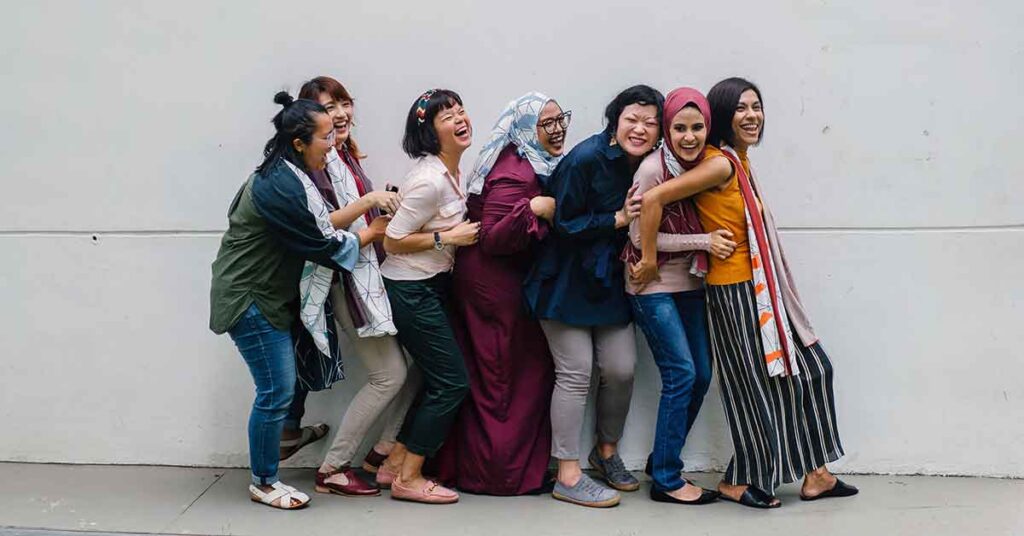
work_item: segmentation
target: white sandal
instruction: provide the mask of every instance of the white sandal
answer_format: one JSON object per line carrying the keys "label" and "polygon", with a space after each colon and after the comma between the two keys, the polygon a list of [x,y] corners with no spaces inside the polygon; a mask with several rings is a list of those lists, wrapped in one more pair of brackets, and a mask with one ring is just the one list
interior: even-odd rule
{"label": "white sandal", "polygon": [[[310,497],[306,494],[293,487],[289,486],[279,481],[272,484],[273,491],[265,492],[258,487],[252,484],[249,485],[250,497],[253,502],[258,502],[274,508],[286,510],[300,509],[306,507],[310,501]],[[292,506],[292,500],[297,500],[300,504]]]}

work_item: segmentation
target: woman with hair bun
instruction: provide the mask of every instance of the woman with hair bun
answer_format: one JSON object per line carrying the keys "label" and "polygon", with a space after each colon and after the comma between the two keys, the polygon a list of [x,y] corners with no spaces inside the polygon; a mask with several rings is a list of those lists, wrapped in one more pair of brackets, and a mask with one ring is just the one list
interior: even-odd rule
{"label": "woman with hair bun", "polygon": [[210,329],[217,334],[228,332],[249,368],[256,386],[256,396],[250,416],[248,428],[252,482],[249,488],[251,500],[276,508],[293,509],[308,505],[309,496],[281,482],[277,476],[281,428],[293,396],[297,377],[292,333],[293,319],[299,316],[306,331],[328,362],[337,363],[338,370],[330,372],[341,375],[335,346],[330,346],[323,320],[326,292],[320,298],[320,284],[326,276],[328,283],[335,271],[350,271],[356,264],[360,247],[373,239],[370,231],[354,233],[333,229],[328,209],[308,174],[324,168],[335,141],[334,127],[324,108],[314,101],[293,99],[282,91],[273,100],[283,108],[272,118],[276,134],[265,144],[263,161],[238,191],[228,210],[229,225],[212,266]]}

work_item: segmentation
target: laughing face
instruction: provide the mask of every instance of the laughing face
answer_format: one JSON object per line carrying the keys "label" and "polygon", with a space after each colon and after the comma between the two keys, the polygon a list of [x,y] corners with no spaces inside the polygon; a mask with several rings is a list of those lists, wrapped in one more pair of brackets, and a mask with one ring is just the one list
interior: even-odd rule
{"label": "laughing face", "polygon": [[470,119],[464,108],[457,103],[452,103],[452,107],[443,109],[434,117],[433,123],[440,145],[441,152],[448,154],[460,154],[472,144],[472,127]]}
{"label": "laughing face", "polygon": [[336,141],[336,148],[342,148],[349,138],[350,132],[351,122],[353,115],[353,104],[351,100],[337,101],[330,94],[323,92],[319,94],[318,101],[326,110],[332,122],[335,131]]}
{"label": "laughing face", "polygon": [[690,162],[697,160],[705,146],[708,131],[703,116],[697,108],[691,105],[687,105],[674,116],[670,125],[668,141],[676,154],[684,160]]}
{"label": "laughing face", "polygon": [[658,111],[656,106],[634,103],[625,107],[620,114],[615,134],[615,142],[634,160],[638,160],[652,150],[659,137],[659,130]]}
{"label": "laughing face", "polygon": [[735,148],[742,151],[759,142],[764,122],[764,115],[761,102],[756,92],[752,89],[748,89],[741,94],[732,121],[732,126]]}
{"label": "laughing face", "polygon": [[302,156],[304,167],[308,170],[323,170],[327,164],[327,156],[335,146],[336,137],[331,119],[327,114],[317,113],[315,117],[315,129],[308,144],[297,138],[293,140],[294,149]]}
{"label": "laughing face", "polygon": [[563,126],[565,119],[559,119],[562,113],[562,110],[556,101],[550,99],[542,109],[539,115],[536,129],[539,142],[542,148],[552,156],[559,156],[563,154],[565,138],[567,129]]}

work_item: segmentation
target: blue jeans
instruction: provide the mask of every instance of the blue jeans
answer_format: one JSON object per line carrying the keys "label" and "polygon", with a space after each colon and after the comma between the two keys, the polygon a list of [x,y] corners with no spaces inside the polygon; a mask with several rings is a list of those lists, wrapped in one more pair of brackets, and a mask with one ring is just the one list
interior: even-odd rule
{"label": "blue jeans", "polygon": [[683,465],[680,456],[687,436],[698,414],[712,377],[705,303],[705,290],[630,296],[635,321],[642,329],[660,373],[662,385],[651,463],[653,484],[660,490],[667,492],[681,488],[685,484],[680,475]]}
{"label": "blue jeans", "polygon": [[291,332],[280,330],[271,325],[254,303],[228,332],[249,368],[256,387],[256,394],[248,424],[250,459],[253,483],[257,485],[271,485],[278,481],[279,447],[283,423],[294,395],[296,380],[295,359]]}

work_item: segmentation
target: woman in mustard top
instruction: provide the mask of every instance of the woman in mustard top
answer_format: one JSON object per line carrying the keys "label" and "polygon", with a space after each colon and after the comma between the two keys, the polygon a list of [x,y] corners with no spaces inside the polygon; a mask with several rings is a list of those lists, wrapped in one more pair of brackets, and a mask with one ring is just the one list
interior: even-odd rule
{"label": "woman in mustard top", "polygon": [[719,486],[723,498],[756,508],[774,508],[782,505],[773,493],[778,485],[804,479],[800,495],[802,501],[854,495],[858,490],[834,477],[824,465],[843,456],[836,420],[832,365],[813,332],[787,266],[771,212],[764,205],[746,151],[760,142],[764,123],[761,94],[755,85],[741,78],[729,78],[715,85],[708,94],[712,112],[707,151],[699,166],[644,193],[640,227],[642,259],[630,267],[630,276],[636,284],[646,284],[658,278],[656,239],[664,205],[692,196],[704,229],[728,229],[737,247],[732,255],[723,259],[712,255],[706,280],[712,356],[718,369],[719,385],[735,453]]}

